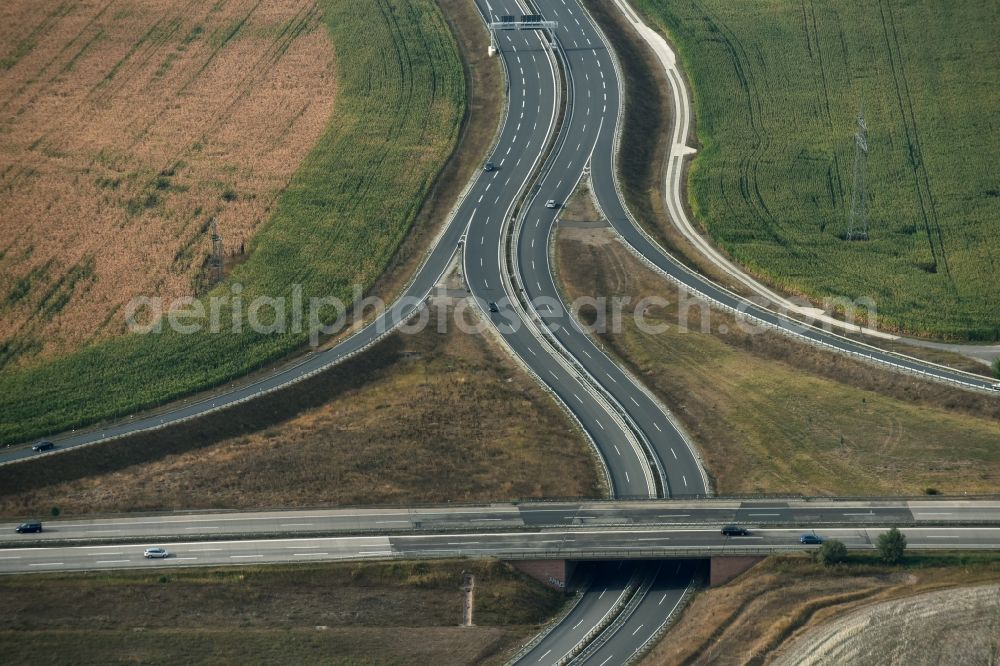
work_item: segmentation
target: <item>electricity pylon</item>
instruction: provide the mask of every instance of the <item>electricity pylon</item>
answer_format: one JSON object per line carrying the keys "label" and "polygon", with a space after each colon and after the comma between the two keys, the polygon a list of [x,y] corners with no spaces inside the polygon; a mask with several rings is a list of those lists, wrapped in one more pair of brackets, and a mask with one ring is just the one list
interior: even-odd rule
{"label": "electricity pylon", "polygon": [[869,239],[867,209],[867,195],[865,178],[867,165],[868,154],[867,127],[865,119],[863,103],[857,119],[857,130],[855,136],[855,154],[851,206],[848,217],[847,231],[845,236],[846,240],[865,240]]}

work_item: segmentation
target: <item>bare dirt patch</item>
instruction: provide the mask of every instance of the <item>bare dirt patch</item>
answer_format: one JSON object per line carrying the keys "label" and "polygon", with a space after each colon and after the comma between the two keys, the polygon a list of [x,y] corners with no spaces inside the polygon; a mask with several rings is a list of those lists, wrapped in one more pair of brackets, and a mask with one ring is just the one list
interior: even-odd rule
{"label": "bare dirt patch", "polygon": [[566,226],[584,226],[589,225],[608,226],[601,215],[595,203],[589,185],[589,181],[584,181],[577,188],[574,194],[567,200],[560,213],[559,224]]}
{"label": "bare dirt patch", "polygon": [[614,242],[613,233],[607,228],[592,228],[569,226],[560,226],[560,231],[561,237],[567,240],[579,242],[594,247],[599,247]]}
{"label": "bare dirt patch", "polygon": [[215,221],[229,264],[239,261],[253,232],[268,218],[274,201],[321,133],[334,106],[333,53],[315,1],[239,0],[221,3],[140,1],[48,3],[14,0],[0,6],[0,56],[0,274],[0,366],[75,350],[85,343],[122,332],[126,303],[138,294],[173,299],[204,289],[205,265],[212,248],[209,227]]}
{"label": "bare dirt patch", "polygon": [[580,185],[575,192],[567,201],[559,215],[558,226],[560,237],[570,240],[578,241],[590,245],[599,246],[613,241],[613,236],[607,223],[596,206],[589,188],[589,183],[584,182]]}

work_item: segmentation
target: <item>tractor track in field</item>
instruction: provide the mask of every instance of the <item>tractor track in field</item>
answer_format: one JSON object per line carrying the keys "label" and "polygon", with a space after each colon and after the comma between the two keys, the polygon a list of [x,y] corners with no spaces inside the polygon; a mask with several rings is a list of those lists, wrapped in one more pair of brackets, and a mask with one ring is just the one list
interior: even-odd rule
{"label": "tractor track in field", "polygon": [[918,128],[908,81],[906,77],[898,34],[891,5],[883,0],[878,0],[878,4],[890,67],[895,87],[897,101],[909,149],[909,161],[913,171],[914,188],[920,213],[928,238],[928,242],[933,262],[931,272],[937,272],[939,264],[944,268],[950,288],[957,294],[957,286],[952,278],[950,267],[945,249],[943,234],[937,213],[928,173],[924,162]]}

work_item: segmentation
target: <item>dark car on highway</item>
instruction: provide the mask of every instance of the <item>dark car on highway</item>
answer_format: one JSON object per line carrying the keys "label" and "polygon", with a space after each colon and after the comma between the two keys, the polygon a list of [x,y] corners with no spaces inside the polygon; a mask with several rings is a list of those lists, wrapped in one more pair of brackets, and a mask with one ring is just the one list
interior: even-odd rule
{"label": "dark car on highway", "polygon": [[42,532],[42,523],[39,521],[28,521],[18,525],[14,530],[18,533],[38,533]]}
{"label": "dark car on highway", "polygon": [[811,533],[808,533],[800,535],[799,540],[801,544],[812,545],[817,545],[822,544],[823,540],[821,536]]}
{"label": "dark car on highway", "polygon": [[721,533],[726,536],[746,536],[750,534],[749,529],[733,524],[723,526]]}
{"label": "dark car on highway", "polygon": [[494,302],[489,302],[488,307],[490,312],[493,313],[498,313],[499,309],[498,305]]}
{"label": "dark car on highway", "polygon": [[54,448],[55,444],[49,441],[40,441],[32,446],[32,450],[38,452],[50,450]]}

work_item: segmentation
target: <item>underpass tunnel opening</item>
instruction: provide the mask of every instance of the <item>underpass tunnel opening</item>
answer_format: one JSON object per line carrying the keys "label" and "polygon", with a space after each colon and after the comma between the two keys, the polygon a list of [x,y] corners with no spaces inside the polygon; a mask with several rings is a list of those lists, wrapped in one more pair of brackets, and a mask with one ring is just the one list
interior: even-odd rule
{"label": "underpass tunnel opening", "polygon": [[[648,585],[654,585],[666,589],[677,587],[684,590],[692,582],[699,587],[711,582],[713,573],[713,558],[670,558],[666,557],[661,559],[581,560],[510,560],[509,565],[549,587],[572,594],[584,589],[598,587],[609,589],[639,588]],[[729,566],[726,571],[736,571],[739,567]],[[749,564],[738,571],[740,573],[753,564]]]}

